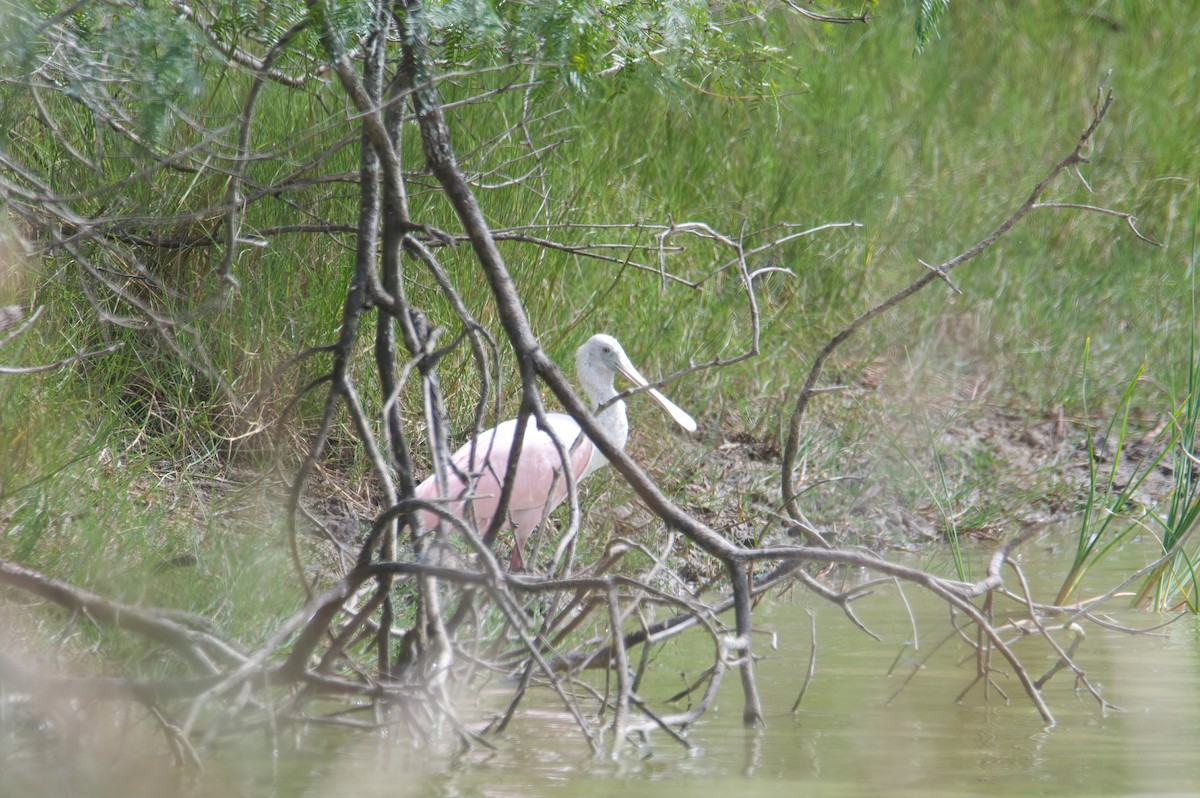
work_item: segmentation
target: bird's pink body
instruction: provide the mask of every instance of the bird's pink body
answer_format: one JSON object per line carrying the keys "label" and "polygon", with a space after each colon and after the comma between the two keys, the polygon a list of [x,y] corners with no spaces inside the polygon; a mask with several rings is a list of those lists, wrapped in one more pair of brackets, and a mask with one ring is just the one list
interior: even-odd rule
{"label": "bird's pink body", "polygon": [[[524,546],[532,532],[566,497],[568,488],[556,439],[567,453],[571,471],[577,483],[608,462],[571,416],[560,413],[547,414],[548,429],[540,429],[532,417],[527,424],[505,524],[514,531],[516,541],[510,566],[514,570],[522,566]],[[428,501],[444,501],[447,510],[468,522],[473,511],[476,528],[482,532],[490,526],[495,515],[516,430],[516,420],[508,420],[484,432],[452,454],[454,469],[447,469],[446,484],[439,489],[437,475],[431,475],[415,489],[416,498]],[[613,337],[601,334],[593,336],[577,352],[577,375],[606,438],[619,448],[623,448],[629,434],[624,401],[612,401],[617,395],[613,382],[618,372],[638,386],[648,385]],[[694,432],[696,425],[689,415],[651,387],[648,391],[684,428]],[[439,521],[435,512],[423,511],[420,518],[425,528],[431,528]]]}
{"label": "bird's pink body", "polygon": [[[525,544],[534,530],[567,497],[567,484],[561,457],[551,438],[551,433],[561,442],[570,459],[572,475],[577,482],[590,472],[588,466],[595,452],[593,442],[585,436],[572,450],[580,429],[572,417],[557,413],[548,415],[551,432],[540,429],[532,417],[527,423],[515,482],[507,513],[507,527],[513,530],[518,545],[514,547],[510,568],[520,567]],[[474,497],[445,505],[447,510],[460,518],[469,519],[472,511],[478,529],[482,532],[489,528],[495,516],[516,431],[515,418],[485,432],[455,452],[451,458],[455,468],[449,470],[444,495],[450,497],[469,495]],[[431,476],[416,489],[417,498],[432,499],[438,496],[437,479]],[[436,514],[426,511],[421,514],[422,524],[429,529],[438,522]],[[472,490],[461,475],[477,475]]]}

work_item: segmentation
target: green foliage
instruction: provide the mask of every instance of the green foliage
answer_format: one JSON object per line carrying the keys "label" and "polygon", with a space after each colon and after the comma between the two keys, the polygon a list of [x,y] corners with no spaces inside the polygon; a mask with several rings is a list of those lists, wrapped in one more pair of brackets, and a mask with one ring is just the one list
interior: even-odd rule
{"label": "green foliage", "polygon": [[[955,453],[947,452],[939,444],[938,437],[942,430],[935,430],[926,411],[922,409],[918,413],[923,442],[931,454],[933,478],[926,478],[926,469],[915,461],[906,444],[889,435],[889,442],[895,453],[910,471],[908,478],[934,506],[942,523],[942,531],[949,546],[951,558],[957,577],[963,581],[972,581],[972,569],[969,557],[962,547],[959,520],[964,514],[963,507],[974,503],[970,486],[959,484],[951,485],[952,479],[947,473],[946,460],[953,458]],[[949,419],[946,424],[959,423],[962,419]],[[977,512],[983,510],[976,505]]]}
{"label": "green foliage", "polygon": [[[1087,571],[1130,535],[1149,526],[1155,527],[1163,562],[1148,575],[1135,598],[1135,604],[1151,604],[1160,611],[1181,605],[1194,613],[1200,612],[1200,549],[1190,545],[1200,513],[1200,467],[1193,452],[1200,428],[1200,351],[1197,347],[1197,322],[1196,267],[1200,261],[1196,238],[1198,219],[1194,213],[1191,264],[1189,268],[1191,319],[1184,397],[1169,411],[1168,422],[1141,453],[1129,454],[1126,446],[1130,432],[1129,418],[1135,390],[1143,377],[1144,366],[1129,384],[1107,429],[1105,440],[1113,450],[1105,455],[1111,464],[1102,480],[1098,478],[1100,457],[1090,436],[1088,440],[1089,482],[1074,560],[1059,592],[1056,603],[1063,603],[1076,593]],[[1164,515],[1152,506],[1138,506],[1138,491],[1148,477],[1158,469],[1165,469],[1175,482]],[[1084,363],[1085,381],[1088,352],[1085,348]]]}
{"label": "green foliage", "polygon": [[917,7],[914,29],[915,35],[915,48],[918,53],[923,52],[929,41],[937,34],[938,28],[950,4],[950,0],[920,0]]}
{"label": "green foliage", "polygon": [[609,78],[626,81],[635,72],[641,79],[675,81],[695,80],[720,87],[761,86],[764,74],[783,61],[780,50],[755,37],[739,36],[737,30],[764,10],[755,4],[732,7],[689,0],[604,3],[582,0],[532,4],[507,0],[491,3],[480,0],[450,0],[429,5],[429,21],[442,55],[449,64],[476,63],[481,55],[497,62],[527,62],[552,67],[573,90],[589,90]]}
{"label": "green foliage", "polygon": [[231,44],[246,41],[248,37],[260,37],[266,41],[277,41],[289,27],[307,15],[303,3],[281,2],[268,4],[250,0],[235,0],[212,7],[215,17],[208,29],[220,40]]}
{"label": "green foliage", "polygon": [[[1085,173],[1092,189],[1064,180],[1052,199],[1110,204],[1139,214],[1144,230],[1177,245],[1182,201],[1200,168],[1194,136],[1178,115],[1195,97],[1188,71],[1197,8],[1180,0],[1147,15],[1137,3],[1113,8],[1121,32],[1058,4],[959,4],[933,13],[947,43],[913,60],[910,13],[878,16],[868,25],[822,27],[753,5],[736,8],[750,24],[741,27],[716,4],[436,3],[429,6],[447,102],[454,141],[494,227],[630,222],[629,240],[652,248],[629,259],[655,263],[653,224],[700,219],[733,236],[780,222],[860,221],[863,230],[824,232],[791,242],[770,256],[797,276],[769,274],[756,281],[763,317],[763,355],[734,368],[692,375],[671,387],[672,398],[705,416],[712,429],[740,425],[770,441],[817,346],[846,320],[921,271],[917,263],[957,253],[1006,214],[1077,134],[1098,77],[1112,65],[1118,100]],[[352,258],[348,235],[294,235],[240,251],[233,270],[241,288],[221,304],[207,304],[220,247],[134,248],[159,283],[137,282],[124,262],[105,263],[161,313],[192,319],[182,345],[188,364],[140,331],[99,332],[66,257],[37,262],[36,295],[51,311],[23,362],[44,362],[111,335],[126,340],[129,351],[104,363],[77,368],[36,395],[10,382],[13,411],[48,402],[113,421],[114,438],[186,464],[277,442],[245,437],[223,392],[191,368],[204,355],[262,415],[245,422],[252,429],[328,365],[320,356],[273,377],[287,357],[332,338]],[[954,276],[964,298],[935,289],[881,320],[833,365],[852,376],[857,363],[908,358],[935,365],[912,378],[919,382],[950,357],[986,374],[995,400],[1028,410],[1080,410],[1077,352],[1088,337],[1090,385],[1109,385],[1144,361],[1159,382],[1182,375],[1185,283],[1112,218],[1039,212],[988,256]],[[73,192],[79,213],[148,222],[132,232],[179,236],[212,229],[226,187],[232,131],[249,78],[159,6],[120,7],[133,18],[109,26],[105,4],[86,4],[63,26],[78,41],[120,50],[106,68],[143,129],[157,130],[171,151],[198,143],[195,131],[172,122],[176,103],[224,134],[201,174],[162,169],[132,184],[118,182],[153,160],[109,128],[95,95],[42,95],[69,143],[97,164],[96,172],[79,162],[38,122],[21,73],[6,62],[0,100],[11,148]],[[668,267],[701,286],[661,285],[657,274],[513,241],[501,245],[540,337],[564,367],[581,339],[600,329],[617,335],[649,375],[741,350],[751,333],[737,281],[722,250],[689,239]],[[257,157],[247,167],[248,193],[298,175],[285,191],[247,208],[244,233],[313,221],[353,224],[357,133],[335,80],[320,79],[296,88],[268,84],[257,109],[250,143]],[[219,38],[256,50],[309,13],[298,3],[217,3]],[[476,317],[497,332],[486,288],[465,246],[438,251]],[[466,427],[476,397],[468,360],[451,357],[442,374],[457,432]],[[413,267],[405,277],[412,300],[454,335],[454,317],[427,274]],[[414,175],[413,218],[457,233],[457,224],[422,175]],[[41,19],[24,4],[6,2],[0,36],[16,42]],[[318,61],[312,24],[279,67],[301,75]],[[348,42],[365,24],[361,3],[328,5]],[[939,322],[965,308],[979,319],[964,341],[938,335]],[[364,465],[335,428],[333,467],[352,478]],[[320,403],[308,399],[287,431],[303,441]],[[419,453],[422,423],[416,396],[401,397]],[[554,227],[566,244],[612,241],[612,231],[573,234]],[[405,135],[405,168],[419,173],[423,162],[416,136]],[[513,407],[511,359],[504,357],[502,400]],[[536,60],[537,91],[503,93],[529,79],[528,60]],[[526,175],[536,162],[537,191],[496,176]],[[641,430],[634,401],[635,445],[665,445]],[[357,381],[371,403],[375,384],[366,368]],[[194,215],[175,227],[161,223],[174,214]],[[1132,413],[1153,403],[1135,392]],[[1102,413],[1126,406],[1107,396]],[[358,353],[369,367],[368,341]]]}
{"label": "green foliage", "polygon": [[163,135],[172,118],[172,106],[186,105],[198,98],[203,90],[201,47],[196,30],[168,8],[157,4],[133,5],[111,10],[86,3],[56,25],[45,24],[60,13],[57,3],[38,6],[0,10],[0,17],[5,17],[4,59],[0,63],[13,77],[37,66],[44,76],[59,80],[67,95],[91,107],[101,117],[121,117],[120,107],[135,117],[139,133],[151,140]]}
{"label": "green foliage", "polygon": [[[354,0],[335,0],[335,2],[319,2],[306,7],[309,24],[309,30],[315,33],[324,30],[327,23],[333,30],[341,54],[349,53],[374,30],[373,4]],[[315,40],[311,40],[315,55],[321,60],[325,60],[324,50],[317,45]]]}
{"label": "green foliage", "polygon": [[138,120],[143,135],[153,139],[162,135],[169,120],[170,106],[196,99],[202,94],[202,84],[195,32],[189,27],[178,24],[174,15],[152,7],[142,7],[116,18],[108,41],[97,43],[106,50],[135,54],[128,65],[128,81],[140,89],[139,103],[141,110]]}
{"label": "green foliage", "polygon": [[1200,464],[1194,451],[1200,430],[1200,349],[1197,345],[1197,325],[1200,321],[1197,305],[1196,271],[1200,263],[1200,243],[1196,237],[1200,227],[1200,199],[1194,205],[1192,224],[1191,261],[1188,271],[1191,282],[1191,325],[1189,339],[1189,360],[1187,370],[1187,393],[1171,416],[1171,471],[1176,485],[1170,495],[1165,516],[1153,516],[1162,530],[1160,538],[1162,554],[1169,559],[1148,576],[1138,595],[1138,601],[1149,601],[1152,595],[1155,609],[1164,610],[1182,603],[1191,613],[1200,613],[1200,547],[1187,545],[1195,533],[1195,525],[1200,516]]}
{"label": "green foliage", "polygon": [[[1126,445],[1129,441],[1130,428],[1129,423],[1135,393],[1146,369],[1143,365],[1128,384],[1102,439],[1105,446],[1112,450],[1101,458],[1090,432],[1087,441],[1088,465],[1088,483],[1074,557],[1054,602],[1063,605],[1077,592],[1087,571],[1116,546],[1139,528],[1148,513],[1143,509],[1129,517],[1129,510],[1137,506],[1135,496],[1143,483],[1154,471],[1163,455],[1136,461],[1127,475],[1119,469],[1126,464]],[[1082,378],[1086,383],[1090,348],[1088,340],[1083,355]],[[1105,460],[1111,465],[1102,471],[1100,466]],[[1087,395],[1085,386],[1084,397],[1085,415],[1087,408]],[[1161,437],[1155,440],[1156,447],[1162,442]]]}
{"label": "green foliage", "polygon": [[468,63],[479,57],[497,58],[501,56],[501,45],[509,27],[492,4],[486,0],[467,0],[463,2],[443,2],[430,4],[427,9],[428,22],[431,29],[437,32],[444,56],[449,63],[458,64]]}
{"label": "green foliage", "polygon": [[9,75],[19,74],[27,70],[26,64],[31,55],[31,44],[34,39],[34,30],[35,18],[26,6],[21,6],[11,0],[2,0],[0,4],[0,70],[0,74]]}

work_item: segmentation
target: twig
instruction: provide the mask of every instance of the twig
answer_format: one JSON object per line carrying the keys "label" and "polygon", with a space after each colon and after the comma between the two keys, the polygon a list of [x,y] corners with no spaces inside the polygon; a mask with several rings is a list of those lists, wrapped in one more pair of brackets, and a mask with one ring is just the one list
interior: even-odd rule
{"label": "twig", "polygon": [[926,265],[927,273],[860,315],[830,339],[815,357],[807,378],[797,397],[790,417],[782,461],[782,492],[785,506],[793,518],[799,519],[799,510],[793,477],[800,444],[801,423],[810,400],[815,392],[825,364],[834,351],[870,320],[899,304],[937,279],[946,279],[952,269],[975,258],[986,251],[1038,205],[1040,198],[1050,183],[1064,171],[1087,160],[1083,153],[1108,112],[1113,100],[1112,92],[1099,93],[1092,118],[1080,136],[1073,150],[1052,166],[1041,181],[1037,183],[1025,201],[994,229],[968,249],[936,266]]}
{"label": "twig", "polygon": [[814,676],[815,672],[817,645],[817,632],[815,616],[811,609],[806,610],[810,619],[810,654],[805,677],[796,699],[791,708],[792,714],[796,713],[805,696]]}

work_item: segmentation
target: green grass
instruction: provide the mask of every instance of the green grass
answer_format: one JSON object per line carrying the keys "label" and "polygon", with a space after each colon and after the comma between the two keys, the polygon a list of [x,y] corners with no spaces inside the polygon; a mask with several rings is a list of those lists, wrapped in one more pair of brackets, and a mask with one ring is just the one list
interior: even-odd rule
{"label": "green grass", "polygon": [[1200,423],[1200,350],[1197,346],[1196,324],[1200,319],[1196,304],[1196,270],[1200,263],[1200,243],[1197,238],[1200,227],[1200,198],[1193,206],[1191,260],[1188,274],[1192,287],[1191,332],[1189,339],[1189,358],[1185,377],[1186,392],[1172,410],[1168,452],[1174,488],[1169,497],[1165,513],[1155,513],[1154,518],[1162,530],[1160,541],[1163,556],[1171,558],[1149,575],[1138,594],[1138,601],[1151,601],[1154,607],[1161,610],[1183,604],[1192,614],[1200,611],[1200,552],[1191,542],[1200,513],[1200,468],[1195,456],[1195,444]]}
{"label": "green grass", "polygon": [[[1128,384],[1100,441],[1112,451],[1102,455],[1096,451],[1096,441],[1089,432],[1086,442],[1088,481],[1072,563],[1059,590],[1055,603],[1064,605],[1075,596],[1088,570],[1103,558],[1126,537],[1140,529],[1148,514],[1145,508],[1139,508],[1135,496],[1138,489],[1154,471],[1164,453],[1175,441],[1174,434],[1156,436],[1153,446],[1159,456],[1138,461],[1128,473],[1120,473],[1120,467],[1128,463],[1127,444],[1132,444],[1134,432],[1130,426],[1130,416],[1144,373],[1144,367],[1138,370]],[[1090,347],[1085,344],[1082,373],[1085,384],[1088,377]],[[1086,391],[1084,397],[1086,417]]]}
{"label": "green grass", "polygon": [[[1192,325],[1187,340],[1188,361],[1183,373],[1164,387],[1171,405],[1162,411],[1166,421],[1149,442],[1135,440],[1130,417],[1146,368],[1140,368],[1129,383],[1103,435],[1106,451],[1099,453],[1090,434],[1087,442],[1088,483],[1073,562],[1062,584],[1056,602],[1064,603],[1076,594],[1088,570],[1105,557],[1128,536],[1147,530],[1156,538],[1164,561],[1144,578],[1133,603],[1162,611],[1181,606],[1194,613],[1200,611],[1200,593],[1195,545],[1189,545],[1200,510],[1200,475],[1193,452],[1200,422],[1200,365],[1195,326],[1197,321],[1195,272],[1200,254],[1195,235],[1200,226],[1200,202],[1196,203],[1192,223],[1191,261],[1185,273],[1190,285]],[[1139,502],[1139,489],[1158,470],[1170,475],[1174,485],[1162,503],[1166,510]],[[1083,369],[1086,386],[1090,350],[1085,346]],[[1180,377],[1183,381],[1182,396],[1173,387]]]}
{"label": "green grass", "polygon": [[[773,441],[819,344],[849,319],[922,273],[918,259],[936,263],[968,247],[1016,207],[1049,166],[1069,150],[1087,121],[1096,85],[1109,69],[1117,100],[1083,172],[1095,193],[1069,177],[1050,190],[1048,199],[1101,204],[1138,214],[1142,230],[1168,246],[1151,249],[1112,217],[1044,211],[1025,221],[989,253],[954,275],[961,297],[938,285],[878,321],[841,351],[830,370],[846,382],[872,360],[915,364],[914,384],[946,370],[985,374],[996,401],[1034,415],[1061,407],[1071,416],[1114,411],[1127,375],[1146,362],[1149,377],[1177,390],[1187,355],[1191,285],[1176,265],[1200,164],[1194,47],[1200,10],[1188,1],[1100,3],[1101,17],[1060,4],[953,4],[923,55],[914,56],[911,13],[882,14],[869,25],[828,28],[780,17],[769,23],[793,61],[772,97],[737,101],[642,82],[540,93],[543,110],[566,108],[531,128],[538,143],[561,142],[544,156],[552,202],[516,187],[479,192],[494,228],[536,223],[705,221],[730,236],[780,223],[860,222],[862,229],[829,231],[790,243],[769,258],[796,276],[767,275],[757,283],[763,323],[762,356],[727,369],[692,375],[669,388],[670,396],[716,429]],[[242,546],[201,542],[188,514],[143,512],[127,476],[96,469],[94,453],[105,447],[141,470],[157,457],[184,471],[218,469],[233,456],[258,464],[279,455],[292,460],[313,428],[320,397],[305,401],[283,437],[230,440],[273,416],[291,392],[328,366],[320,357],[270,380],[280,363],[307,346],[333,340],[353,256],[346,238],[295,236],[245,251],[235,266],[240,289],[175,337],[185,354],[206,354],[240,400],[257,399],[253,413],[238,415],[226,392],[144,331],[107,330],[126,345],[118,355],[37,379],[0,376],[0,461],[6,531],[0,551],[56,567],[65,578],[101,572],[113,558],[140,567],[157,556],[212,545],[205,558],[268,557],[273,536]],[[724,272],[694,291],[645,273],[506,242],[501,246],[540,339],[565,368],[579,342],[600,329],[615,334],[649,376],[746,348],[751,330],[734,274]],[[351,132],[338,89],[264,91],[253,146],[270,151],[292,141],[281,160],[250,164],[247,186],[269,184]],[[29,343],[0,351],[2,359],[45,360],[103,338],[71,280],[71,262],[35,261],[16,296],[48,303],[51,314]],[[120,194],[81,202],[80,212],[97,212],[114,199],[129,214],[153,214],[220,201],[225,174],[165,174]],[[152,294],[157,307],[177,313],[213,292],[216,250],[195,247],[149,263],[153,272],[184,295]],[[521,96],[450,113],[455,142],[468,170],[486,170],[474,156],[520,113]],[[495,315],[468,247],[438,251],[477,317],[499,337]],[[345,182],[296,191],[295,204],[339,223],[354,223],[355,186]],[[214,90],[194,100],[188,111],[211,125],[234,119],[246,80],[213,72]],[[58,529],[35,508],[78,494],[107,509],[93,527]],[[444,379],[452,419],[464,431],[475,400],[466,355],[448,359]],[[688,250],[671,258],[672,271],[696,280],[727,260],[728,253],[681,236]],[[455,333],[453,316],[427,276],[411,266],[407,286],[412,302]],[[239,570],[229,567],[155,597],[189,606],[210,606],[210,594]],[[267,199],[248,212],[246,232],[298,221],[294,206]],[[414,181],[413,217],[456,232],[448,207]],[[341,418],[330,458],[352,480],[367,470]],[[85,191],[97,178],[58,152],[43,153],[66,190]],[[46,147],[39,128],[27,121],[6,132],[11,147]],[[358,383],[374,405],[369,333],[363,335]],[[835,424],[846,404],[821,399],[808,424]],[[128,150],[114,149],[101,165],[106,180],[128,173]],[[1084,405],[1077,353],[1091,339],[1089,405]],[[326,171],[354,171],[358,155],[351,146],[331,154]],[[442,84],[447,102],[472,94],[484,79]],[[167,130],[166,146],[186,146],[195,135],[179,124]],[[848,437],[871,442],[887,437],[868,425],[891,423],[882,416]],[[505,412],[515,407],[515,371],[506,360]],[[416,396],[405,395],[416,444],[422,443]],[[410,167],[421,168],[416,135],[405,137]],[[814,452],[813,458],[837,472],[836,452]],[[939,496],[956,491],[931,473]],[[107,583],[118,588],[130,575],[117,571]],[[654,423],[635,406],[635,425]],[[626,239],[653,244],[646,232]]]}

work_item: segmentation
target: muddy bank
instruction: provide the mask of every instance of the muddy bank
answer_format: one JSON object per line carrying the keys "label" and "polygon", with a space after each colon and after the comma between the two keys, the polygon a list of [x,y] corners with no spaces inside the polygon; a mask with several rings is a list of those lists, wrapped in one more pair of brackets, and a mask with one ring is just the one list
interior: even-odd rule
{"label": "muddy bank", "polygon": [[[921,547],[953,535],[998,541],[1033,526],[1060,524],[1076,518],[1085,506],[1090,484],[1088,436],[1093,438],[1098,488],[1110,483],[1114,492],[1124,489],[1138,470],[1150,470],[1134,491],[1134,505],[1157,505],[1175,489],[1170,456],[1162,457],[1161,425],[1130,434],[1119,457],[1115,443],[1090,426],[1059,413],[1030,418],[1012,409],[986,403],[961,402],[941,410],[937,426],[923,412],[892,415],[885,434],[866,433],[841,415],[815,434],[796,471],[802,507],[813,525],[840,544],[866,545],[877,549]],[[710,445],[690,447],[668,479],[684,508],[731,538],[760,543],[782,535],[791,524],[782,514],[779,447],[773,441],[728,432],[711,436]],[[614,509],[622,527],[648,529],[656,523],[634,498]]]}
{"label": "muddy bank", "polygon": [[[1114,441],[1103,439],[1104,428],[1056,413],[1033,417],[1002,405],[953,397],[931,402],[905,404],[891,397],[859,395],[815,415],[795,474],[803,509],[809,520],[833,542],[879,549],[913,549],[945,541],[950,535],[997,541],[1035,526],[1058,525],[1078,516],[1084,506],[1089,484],[1087,436],[1092,434],[1099,482],[1104,485],[1116,459],[1114,489],[1124,489],[1135,469],[1151,467],[1135,493],[1136,504],[1153,505],[1168,497],[1174,485],[1169,456],[1150,467],[1161,451],[1160,425],[1131,434],[1119,459]],[[780,446],[776,440],[709,423],[696,435],[657,436],[637,428],[627,448],[675,502],[720,533],[746,544],[784,542],[791,523],[782,513]],[[351,482],[332,470],[321,470],[310,484],[300,522],[305,539],[325,541],[315,547],[327,565],[337,572],[338,551],[349,558],[382,506],[367,493],[367,484]],[[665,529],[611,469],[603,469],[581,485],[584,556],[598,555],[608,540],[621,536],[655,548]],[[197,516],[268,512],[286,505],[286,490],[273,478],[243,473],[228,478],[192,480],[192,499]],[[687,555],[691,570],[708,571],[701,554]],[[555,531],[540,542],[543,559],[553,551]],[[504,535],[497,546],[507,552],[508,540]]]}

